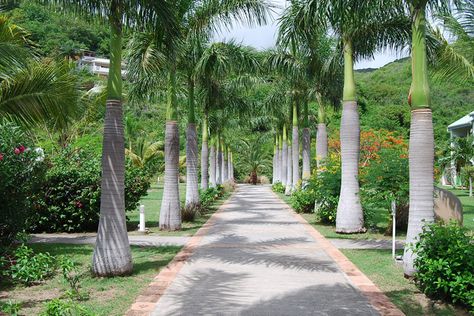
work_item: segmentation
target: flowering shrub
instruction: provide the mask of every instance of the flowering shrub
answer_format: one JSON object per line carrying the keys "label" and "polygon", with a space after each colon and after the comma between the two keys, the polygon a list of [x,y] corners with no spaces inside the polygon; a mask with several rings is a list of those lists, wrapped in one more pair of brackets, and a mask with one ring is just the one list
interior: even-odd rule
{"label": "flowering shrub", "polygon": [[440,224],[433,224],[424,227],[422,234],[420,236],[420,241],[416,244],[414,249],[417,255],[415,262],[415,266],[418,270],[415,276],[417,284],[424,293],[432,297],[444,299],[467,306],[470,311],[474,313],[474,242],[473,238],[466,229],[460,226],[454,221],[446,225]]}
{"label": "flowering shrub", "polygon": [[[408,193],[408,170],[407,145],[403,138],[392,132],[381,130],[371,130],[361,132],[361,151],[359,169],[359,175],[361,187],[361,201],[363,205],[365,223],[370,225],[375,211],[382,208],[388,209],[392,199],[397,199],[400,211],[406,209]],[[336,137],[329,140],[328,144],[330,152],[324,164],[313,175],[304,189],[305,193],[295,192],[296,196],[292,199],[293,207],[298,211],[309,210],[312,198],[317,219],[324,223],[334,224],[336,220],[337,207],[340,193],[341,172],[340,141],[336,132]],[[401,215],[398,219],[404,219]]]}
{"label": "flowering shrub", "polygon": [[[83,150],[74,150],[67,148],[50,160],[50,167],[46,174],[46,178],[41,188],[41,192],[35,195],[34,211],[29,218],[30,230],[38,232],[68,232],[93,231],[97,229],[100,211],[101,169],[100,156]],[[150,185],[148,179],[144,171],[127,163],[125,179],[125,205],[126,211],[132,211],[137,207],[141,197],[145,195]]]}
{"label": "flowering shrub", "polygon": [[[378,209],[383,209],[391,213],[391,202],[395,200],[397,208],[397,228],[406,230],[408,222],[408,210],[409,180],[408,159],[406,150],[395,148],[384,148],[377,153],[377,158],[372,161],[370,165],[366,167],[361,182],[361,200],[364,210],[374,212]],[[388,225],[386,234],[391,234],[392,225]]]}
{"label": "flowering shrub", "polygon": [[19,127],[12,123],[4,120],[0,125],[0,216],[0,247],[8,247],[18,233],[24,230],[26,226],[25,221],[31,207],[31,193],[37,189],[43,175],[43,164],[37,160],[38,156],[37,152],[31,148],[31,144],[29,140]]}

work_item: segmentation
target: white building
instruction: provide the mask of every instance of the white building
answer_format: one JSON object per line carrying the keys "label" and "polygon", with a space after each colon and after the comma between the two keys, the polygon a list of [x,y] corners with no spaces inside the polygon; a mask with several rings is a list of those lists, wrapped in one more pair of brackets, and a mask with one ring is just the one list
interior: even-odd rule
{"label": "white building", "polygon": [[[100,76],[108,76],[110,65],[110,60],[105,58],[98,58],[94,56],[86,56],[86,55],[82,57],[81,58],[78,63],[78,68],[81,69],[87,69],[91,72]],[[122,63],[122,77],[126,77],[126,70],[124,70],[124,66]]]}
{"label": "white building", "polygon": [[[450,134],[451,139],[458,137],[466,137],[470,135],[474,135],[474,110],[472,112],[457,120],[448,126],[447,130]],[[454,161],[452,161],[450,170],[445,170],[442,181],[444,185],[449,184],[460,185],[460,180],[457,174]],[[447,179],[446,174],[450,174],[453,183]],[[452,142],[450,146],[454,146]]]}

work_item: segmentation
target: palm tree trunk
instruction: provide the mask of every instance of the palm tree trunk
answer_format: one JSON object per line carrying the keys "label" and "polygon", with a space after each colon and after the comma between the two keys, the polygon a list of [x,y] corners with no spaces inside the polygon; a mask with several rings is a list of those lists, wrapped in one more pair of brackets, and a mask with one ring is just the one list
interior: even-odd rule
{"label": "palm tree trunk", "polygon": [[222,174],[223,176],[222,169],[223,160],[222,151],[222,146],[220,141],[220,137],[218,135],[217,142],[217,155],[216,174],[216,183],[219,185],[223,183]]}
{"label": "palm tree trunk", "polygon": [[[432,120],[432,113],[430,108],[430,97],[428,79],[428,70],[426,52],[426,4],[422,4],[420,8],[415,6],[412,9],[412,83],[409,97],[409,101],[412,108],[409,147],[409,215],[406,244],[410,245],[417,241],[424,225],[434,221],[434,182],[433,178],[434,172],[434,140]],[[404,274],[412,277],[416,271],[414,264],[416,255],[408,245],[404,252]]]}
{"label": "palm tree trunk", "polygon": [[281,176],[281,181],[284,186],[288,185],[287,184],[288,166],[288,142],[287,137],[286,124],[284,124],[283,129],[283,134],[282,155]]}
{"label": "palm tree trunk", "polygon": [[188,125],[186,133],[186,198],[185,202],[187,206],[195,205],[199,204],[198,173],[198,141],[194,108],[194,82],[191,75],[189,75],[188,80]]}
{"label": "palm tree trunk", "polygon": [[208,117],[207,113],[204,113],[204,116],[202,126],[202,137],[201,160],[201,188],[202,190],[206,190],[209,186],[209,165],[208,163],[209,159],[208,136]]}
{"label": "palm tree trunk", "polygon": [[229,172],[228,165],[229,161],[228,160],[228,150],[226,146],[224,144],[223,159],[223,182],[227,182],[229,180],[228,176]]}
{"label": "palm tree trunk", "polygon": [[278,182],[282,183],[282,179],[283,161],[283,139],[282,134],[279,134],[278,139],[279,144],[278,147],[278,163],[277,161],[278,167],[277,173],[278,177]]}
{"label": "palm tree trunk", "polygon": [[188,124],[186,138],[187,136],[186,157],[186,206],[194,205],[199,204],[198,175],[198,152],[197,154],[198,144],[196,126],[193,122]]}
{"label": "palm tree trunk", "polygon": [[302,175],[303,180],[307,180],[310,178],[311,174],[311,165],[310,167],[311,156],[310,152],[311,150],[311,146],[310,129],[308,128],[304,128],[303,131],[303,142],[302,146],[303,154],[303,177]]}
{"label": "palm tree trunk", "polygon": [[346,39],[344,43],[344,67],[345,65],[343,108],[341,122],[340,136],[341,142],[341,157],[342,165],[341,188],[336,219],[336,232],[341,233],[355,233],[364,231],[364,221],[362,208],[359,197],[359,187],[358,172],[360,145],[360,125],[357,104],[355,100],[355,87],[353,69],[353,58],[352,43]]}
{"label": "palm tree trunk", "polygon": [[[274,144],[273,158],[272,165],[272,184],[275,184],[277,181],[276,172],[277,174],[277,157],[278,155],[277,150],[277,146],[278,145]],[[274,138],[277,139],[277,136]]]}
{"label": "palm tree trunk", "polygon": [[213,140],[211,140],[210,153],[210,185],[211,187],[215,187],[217,186],[216,173],[216,152],[215,141]]}
{"label": "palm tree trunk", "polygon": [[304,103],[304,122],[302,151],[302,159],[303,165],[302,176],[303,180],[308,180],[311,175],[311,142],[309,124],[309,116],[308,103],[306,100]]}
{"label": "palm tree trunk", "polygon": [[232,169],[232,159],[231,161],[232,154],[229,148],[228,151],[228,164],[227,162],[228,168],[228,181],[232,181],[233,180]]}
{"label": "palm tree trunk", "polygon": [[317,168],[320,168],[322,166],[322,162],[327,158],[328,152],[328,141],[327,128],[325,123],[319,123],[317,126],[317,131],[316,150]]}
{"label": "palm tree trunk", "polygon": [[169,73],[168,95],[167,118],[165,133],[165,165],[164,188],[163,197],[160,212],[159,226],[161,230],[177,230],[181,229],[181,215],[179,197],[179,132],[177,118],[176,83],[176,71],[173,67]]}
{"label": "palm tree trunk", "polygon": [[287,165],[287,181],[285,190],[285,194],[287,195],[291,195],[293,188],[292,178],[293,174],[292,169],[293,169],[292,158],[292,145],[290,142],[288,145]]}
{"label": "palm tree trunk", "polygon": [[[418,109],[412,111],[410,133],[409,156],[409,213],[406,243],[415,243],[418,239],[419,234],[422,232],[422,227],[426,224],[434,221],[434,185],[433,181],[434,173],[434,141],[431,109]],[[409,247],[406,247],[404,254],[404,273],[411,277],[416,271],[413,262],[415,256]]]}
{"label": "palm tree trunk", "polygon": [[125,187],[124,183],[125,173],[125,155],[124,132],[122,106],[122,88],[121,67],[122,45],[122,29],[118,18],[114,24],[111,20],[111,64],[108,82],[108,96],[106,104],[106,113],[104,123],[104,135],[103,140],[102,163],[101,197],[99,226],[92,261],[92,272],[98,276],[105,276],[126,275],[131,273],[133,269],[132,257],[127,233],[125,213]]}
{"label": "palm tree trunk", "polygon": [[296,188],[296,187],[299,183],[300,179],[299,158],[299,130],[298,126],[293,126],[292,145],[292,165],[293,163],[292,170],[292,188]]}

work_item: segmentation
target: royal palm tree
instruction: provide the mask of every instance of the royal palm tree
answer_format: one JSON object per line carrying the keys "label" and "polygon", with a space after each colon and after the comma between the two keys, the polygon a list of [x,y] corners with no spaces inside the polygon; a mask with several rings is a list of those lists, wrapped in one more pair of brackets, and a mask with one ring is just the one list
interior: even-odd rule
{"label": "royal palm tree", "polygon": [[103,142],[101,195],[100,218],[97,238],[94,250],[92,269],[95,274],[101,276],[122,275],[132,273],[132,260],[126,227],[125,216],[124,185],[125,160],[124,151],[124,130],[122,118],[122,40],[123,28],[131,25],[152,24],[163,33],[163,29],[171,33],[175,28],[170,1],[164,0],[155,1],[141,0],[105,0],[101,1],[89,0],[43,0],[43,2],[57,5],[62,8],[87,17],[99,20],[108,24],[111,30],[110,47],[110,67],[108,76],[106,110]]}
{"label": "royal palm tree", "polygon": [[[411,18],[412,32],[411,48],[412,68],[412,81],[408,101],[411,107],[411,119],[409,149],[409,206],[409,216],[406,243],[409,245],[416,242],[423,226],[427,223],[434,221],[434,201],[433,197],[434,183],[434,138],[429,84],[428,79],[427,44],[427,27],[426,14],[427,10],[445,12],[449,10],[450,2],[433,0],[404,0]],[[416,255],[408,245],[404,252],[404,274],[411,277],[415,272],[414,261]]]}
{"label": "royal palm tree", "polygon": [[410,22],[403,11],[403,7],[397,6],[395,1],[379,1],[375,2],[360,0],[343,1],[339,0],[324,0],[320,1],[305,1],[294,14],[305,28],[326,29],[331,28],[339,40],[339,56],[342,55],[344,68],[343,108],[340,128],[342,169],[341,191],[338,205],[336,223],[336,233],[355,233],[364,231],[364,220],[359,195],[358,169],[360,145],[360,127],[354,78],[354,60],[361,58],[372,57],[375,51],[390,46],[403,46],[408,37]]}
{"label": "royal palm tree", "polygon": [[[165,180],[163,198],[160,213],[160,229],[175,230],[180,229],[181,223],[179,202],[178,169],[179,141],[177,120],[176,83],[176,75],[180,67],[189,70],[200,59],[195,49],[210,38],[211,34],[222,27],[229,28],[234,22],[243,22],[251,25],[265,23],[270,7],[264,0],[252,1],[248,0],[228,1],[215,1],[211,0],[199,1],[182,0],[175,2],[174,16],[179,25],[175,34],[165,34],[166,41],[179,43],[179,45],[159,45],[155,42],[146,41],[140,46],[139,41],[131,47],[131,51],[136,51],[142,54],[135,53],[136,57],[132,59],[137,66],[133,67],[139,75],[140,81],[144,82],[151,88],[149,75],[150,70],[155,76],[162,74],[159,66],[163,60],[162,55],[166,57],[166,67],[168,74],[168,101],[165,143]],[[188,77],[188,95],[189,101],[188,116],[187,150],[190,155],[187,163],[189,174],[187,174],[187,204],[198,204],[197,157],[197,134],[195,129],[194,104],[194,76],[189,72]],[[144,66],[151,68],[148,72],[139,68]],[[159,30],[154,30],[154,34],[160,34]]]}

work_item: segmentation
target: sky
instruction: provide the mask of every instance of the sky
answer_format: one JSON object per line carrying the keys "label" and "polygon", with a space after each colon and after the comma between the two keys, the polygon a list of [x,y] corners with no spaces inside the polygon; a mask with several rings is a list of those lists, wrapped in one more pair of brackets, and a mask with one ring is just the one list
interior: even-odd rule
{"label": "sky", "polygon": [[[224,31],[214,36],[214,40],[219,41],[230,40],[232,39],[239,43],[250,46],[260,50],[274,47],[275,45],[278,27],[276,19],[282,12],[286,2],[285,0],[273,0],[274,3],[281,8],[275,9],[273,16],[273,22],[267,25],[258,27],[248,27],[237,24],[229,31]],[[355,69],[374,68],[379,68],[395,60],[406,56],[389,50],[375,54],[374,59],[368,60],[361,60],[355,64]]]}

